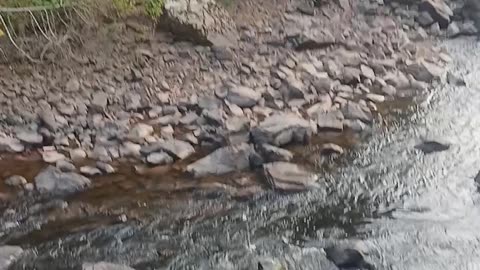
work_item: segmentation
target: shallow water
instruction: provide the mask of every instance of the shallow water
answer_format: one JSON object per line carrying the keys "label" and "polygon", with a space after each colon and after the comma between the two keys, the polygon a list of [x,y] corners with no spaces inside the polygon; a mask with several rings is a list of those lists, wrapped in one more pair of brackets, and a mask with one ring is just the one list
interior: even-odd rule
{"label": "shallow water", "polygon": [[[99,179],[94,189],[68,199],[68,207],[60,200],[45,209],[45,204],[33,205],[27,201],[15,205],[16,214],[5,212],[0,219],[2,225],[21,217],[19,224],[11,224],[0,238],[0,244],[14,244],[29,248],[28,253],[15,264],[11,269],[73,269],[83,262],[103,260],[128,264],[137,269],[255,269],[250,266],[260,254],[288,262],[292,269],[332,269],[318,248],[334,243],[353,243],[360,239],[368,253],[368,258],[380,269],[480,269],[480,198],[473,179],[480,168],[480,89],[475,85],[480,75],[480,47],[474,40],[455,40],[445,44],[455,60],[453,73],[464,74],[470,87],[452,87],[448,85],[437,90],[430,105],[417,108],[414,113],[405,110],[386,120],[390,128],[377,131],[368,143],[356,146],[348,155],[331,166],[318,167],[324,176],[320,188],[300,194],[279,194],[268,192],[254,198],[238,200],[222,195],[223,186],[219,187],[220,192],[195,192],[198,182],[183,179],[174,173],[168,179],[160,177],[119,177]],[[413,147],[422,137],[437,138],[451,142],[452,146],[448,151],[426,155],[420,153]],[[315,155],[315,148],[306,148],[301,158],[309,161],[309,156]],[[229,184],[240,175],[232,175],[220,178],[223,183]]]}

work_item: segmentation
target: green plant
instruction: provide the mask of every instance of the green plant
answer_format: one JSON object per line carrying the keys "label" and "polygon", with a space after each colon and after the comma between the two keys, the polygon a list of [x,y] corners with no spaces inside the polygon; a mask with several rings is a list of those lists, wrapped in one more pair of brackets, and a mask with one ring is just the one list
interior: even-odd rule
{"label": "green plant", "polygon": [[158,19],[163,13],[164,3],[165,5],[164,0],[145,0],[145,11],[149,17],[153,19],[154,20]]}
{"label": "green plant", "polygon": [[127,15],[133,10],[135,6],[135,2],[132,0],[112,0],[113,7],[114,7],[116,11],[118,16],[123,17],[121,16]]}

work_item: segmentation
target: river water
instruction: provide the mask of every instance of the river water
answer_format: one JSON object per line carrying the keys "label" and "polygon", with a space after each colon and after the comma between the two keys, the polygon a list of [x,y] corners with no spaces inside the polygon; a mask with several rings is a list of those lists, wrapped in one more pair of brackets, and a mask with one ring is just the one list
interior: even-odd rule
{"label": "river water", "polygon": [[[139,192],[140,187],[148,189],[149,185],[140,181],[134,181],[127,185],[120,181],[111,183],[108,194],[104,189],[94,190],[67,200],[70,206],[78,206],[78,213],[62,209],[63,202],[52,203],[47,220],[45,210],[33,211],[31,206],[18,204],[16,216],[24,214],[21,224],[11,225],[5,234],[0,235],[0,243],[21,245],[29,250],[11,269],[74,269],[86,261],[109,261],[128,264],[137,269],[256,269],[257,260],[278,260],[292,269],[336,269],[326,258],[321,248],[330,245],[355,245],[361,248],[377,269],[480,269],[480,197],[473,179],[480,168],[480,88],[476,83],[480,77],[480,47],[475,40],[451,40],[445,43],[453,59],[453,73],[464,75],[469,87],[443,86],[436,90],[429,103],[396,113],[389,127],[377,131],[367,143],[356,146],[333,170],[321,169],[324,176],[320,188],[299,194],[283,194],[269,193],[249,200],[236,200],[217,194],[179,194],[164,192]],[[449,141],[452,145],[448,151],[424,155],[413,148],[424,137]],[[128,219],[120,222],[118,213],[127,213]],[[4,226],[9,220],[5,213],[0,221]]]}

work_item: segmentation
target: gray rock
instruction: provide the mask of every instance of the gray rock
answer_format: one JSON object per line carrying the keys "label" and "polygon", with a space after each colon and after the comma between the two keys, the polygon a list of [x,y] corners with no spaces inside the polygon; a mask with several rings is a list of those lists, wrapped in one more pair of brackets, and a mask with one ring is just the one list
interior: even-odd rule
{"label": "gray rock", "polygon": [[336,266],[342,269],[367,269],[372,270],[376,268],[370,263],[366,261],[362,253],[358,250],[353,248],[333,247],[329,247],[324,249],[328,259],[332,261]]}
{"label": "gray rock", "polygon": [[260,99],[261,98],[261,94],[248,87],[244,86],[236,85],[231,85],[228,90],[226,100],[230,102],[231,103],[243,108],[247,107],[251,107],[255,106]]}
{"label": "gray rock", "polygon": [[300,4],[297,8],[297,10],[301,13],[306,15],[313,16],[315,15],[315,7],[314,9],[313,5],[304,3],[305,4]]}
{"label": "gray rock", "polygon": [[452,85],[459,86],[466,86],[466,82],[463,77],[455,75],[455,74],[449,71],[448,73],[447,71],[447,82]]}
{"label": "gray rock", "polygon": [[54,150],[50,150],[48,151],[43,151],[42,154],[42,158],[44,162],[49,163],[55,163],[66,158],[65,155],[62,154]]}
{"label": "gray rock", "polygon": [[453,17],[453,12],[447,4],[442,0],[423,0],[419,5],[419,11],[425,11],[429,13],[436,22],[438,22],[441,28],[447,28],[451,20],[452,15]]}
{"label": "gray rock", "polygon": [[372,123],[373,119],[373,116],[369,109],[360,105],[360,104],[349,101],[342,109],[342,111],[346,119],[357,119],[362,121],[366,123]]}
{"label": "gray rock", "polygon": [[83,175],[90,176],[95,176],[102,175],[102,172],[98,168],[90,166],[82,166],[81,168],[80,166],[80,171]]}
{"label": "gray rock", "polygon": [[22,254],[24,252],[22,248],[17,246],[0,246],[0,270],[8,270],[9,268]]}
{"label": "gray rock", "polygon": [[165,151],[170,155],[178,159],[184,159],[188,157],[195,152],[195,150],[192,145],[187,142],[179,140],[174,139],[170,139],[163,142],[159,142],[145,146],[141,148],[141,152],[144,156],[154,152]]}
{"label": "gray rock", "polygon": [[35,184],[38,191],[42,193],[68,194],[84,190],[91,184],[91,181],[87,178],[79,174],[73,173],[67,173],[63,172],[53,166],[49,166],[39,173],[35,178]]}
{"label": "gray rock", "polygon": [[38,133],[34,131],[21,131],[16,134],[17,138],[24,143],[32,145],[38,145],[42,144],[43,140],[43,137]]}
{"label": "gray rock", "polygon": [[272,162],[283,161],[287,162],[292,160],[293,159],[293,155],[290,151],[274,146],[267,144],[262,144],[258,146],[258,151],[267,163],[268,162]]}
{"label": "gray rock", "polygon": [[448,150],[450,148],[450,144],[449,143],[432,140],[425,140],[419,144],[416,145],[415,148],[421,151],[425,154],[430,154],[435,152],[439,152]]}
{"label": "gray rock", "polygon": [[103,112],[106,107],[108,103],[108,95],[104,92],[97,92],[93,94],[91,104],[92,109],[98,112]]}
{"label": "gray rock", "polygon": [[309,122],[301,117],[291,113],[281,113],[270,116],[251,130],[251,134],[253,141],[257,144],[261,144],[265,143],[280,146],[293,142],[304,143],[308,141],[312,134],[312,129]]}
{"label": "gray rock", "polygon": [[214,125],[214,126],[223,124],[223,110],[219,109],[214,109],[216,110],[204,110],[202,113],[202,115],[208,124]]}
{"label": "gray rock", "polygon": [[222,101],[215,97],[211,96],[203,96],[198,98],[198,106],[202,109],[217,109],[222,107]]}
{"label": "gray rock", "polygon": [[0,151],[4,152],[5,151],[9,152],[18,153],[23,152],[25,148],[24,146],[18,139],[9,137],[5,137],[0,135]]}
{"label": "gray rock", "polygon": [[138,111],[141,107],[142,109],[141,97],[139,94],[135,93],[131,93],[127,95],[124,98],[125,107],[127,111]]}
{"label": "gray rock", "polygon": [[116,169],[111,165],[105,162],[96,162],[96,167],[101,170],[104,174],[111,174],[116,172]]}
{"label": "gray rock", "polygon": [[80,89],[81,84],[80,83],[79,79],[75,77],[72,77],[67,83],[65,89],[68,92],[78,92]]}
{"label": "gray rock", "polygon": [[334,112],[321,113],[317,113],[314,117],[316,120],[318,128],[318,131],[327,131],[342,132],[343,130],[343,121],[344,117],[341,111],[332,111]]}
{"label": "gray rock", "polygon": [[147,163],[151,164],[152,165],[164,165],[169,164],[174,162],[173,158],[166,153],[164,152],[156,152],[148,155],[146,159]]}
{"label": "gray rock", "polygon": [[366,95],[366,99],[367,99],[373,102],[378,103],[383,103],[385,100],[385,96],[377,94],[370,93]]}
{"label": "gray rock", "polygon": [[194,112],[190,112],[186,114],[178,121],[182,124],[185,125],[189,125],[193,124],[198,120],[199,116]]}
{"label": "gray rock", "polygon": [[250,123],[249,119],[245,117],[240,117],[232,116],[234,117],[229,117],[225,122],[225,128],[230,132],[236,132],[248,130]]}
{"label": "gray rock", "polygon": [[276,190],[289,191],[300,191],[316,185],[315,184],[318,180],[318,176],[310,172],[296,164],[285,162],[275,162],[273,163],[264,164],[264,174],[267,182],[272,188]]}
{"label": "gray rock", "polygon": [[442,75],[444,71],[444,69],[437,65],[432,63],[426,62],[425,60],[421,60],[416,62],[415,62],[408,65],[406,71],[410,74],[417,80],[425,82],[431,82],[432,80],[441,78]]}
{"label": "gray rock", "polygon": [[152,126],[146,124],[140,123],[139,123],[132,127],[128,135],[128,138],[133,141],[136,142],[140,143],[144,141],[146,137],[150,136],[153,132],[154,130]]}
{"label": "gray rock", "polygon": [[331,32],[325,29],[312,28],[307,31],[292,34],[287,36],[287,38],[292,44],[296,50],[307,50],[320,49],[328,47],[335,44],[337,39],[333,36]]}
{"label": "gray rock", "polygon": [[124,142],[119,148],[120,156],[125,157],[135,157],[133,158],[140,157],[141,155],[141,150],[142,146],[138,144],[130,142]]}
{"label": "gray rock", "polygon": [[212,153],[205,157],[187,166],[186,171],[193,175],[195,177],[203,177],[209,175],[220,175],[236,171],[244,170],[250,167],[250,157],[256,153],[253,147],[254,146],[244,143],[234,146],[229,146],[217,149]]}
{"label": "gray rock", "polygon": [[16,187],[21,186],[27,184],[27,179],[26,181],[25,177],[17,175],[13,175],[5,179],[4,183],[9,186]]}
{"label": "gray rock", "polygon": [[115,264],[107,262],[98,262],[96,263],[83,263],[82,266],[82,270],[136,270],[126,265]]}
{"label": "gray rock", "polygon": [[344,153],[344,151],[342,147],[336,144],[332,143],[328,143],[321,146],[321,153],[325,155],[339,154],[340,155]]}
{"label": "gray rock", "polygon": [[86,152],[82,149],[78,148],[76,149],[71,149],[69,153],[70,155],[70,159],[74,161],[77,161],[85,159],[87,156]]}
{"label": "gray rock", "polygon": [[58,129],[60,125],[57,122],[55,118],[55,114],[52,111],[48,110],[41,110],[38,115],[41,123],[49,130],[53,132],[57,130]]}
{"label": "gray rock", "polygon": [[302,99],[305,97],[305,93],[306,87],[303,82],[297,79],[292,77],[289,77],[285,79],[285,87],[281,88],[281,92],[282,92],[284,97],[286,100],[295,99]]}
{"label": "gray rock", "polygon": [[421,26],[425,28],[431,26],[435,21],[432,17],[429,12],[425,11],[421,12],[420,12],[416,18],[417,21],[420,25]]}
{"label": "gray rock", "polygon": [[375,78],[375,73],[373,69],[366,65],[361,64],[363,65],[360,66],[361,74],[362,76],[373,81]]}
{"label": "gray rock", "polygon": [[388,96],[395,96],[397,92],[397,89],[393,86],[388,84],[384,86],[381,89],[381,93],[382,93]]}
{"label": "gray rock", "polygon": [[67,161],[63,160],[60,160],[56,162],[56,166],[60,171],[65,172],[74,172],[76,169],[75,165]]}
{"label": "gray rock", "polygon": [[461,33],[461,31],[457,23],[456,22],[452,22],[448,27],[446,33],[447,37],[450,38],[454,38],[460,35]]}

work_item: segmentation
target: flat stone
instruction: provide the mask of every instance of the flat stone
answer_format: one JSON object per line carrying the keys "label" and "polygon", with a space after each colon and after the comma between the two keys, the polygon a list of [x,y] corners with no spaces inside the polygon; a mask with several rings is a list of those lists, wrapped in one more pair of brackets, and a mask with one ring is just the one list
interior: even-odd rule
{"label": "flat stone", "polygon": [[359,250],[353,248],[335,247],[328,247],[324,249],[328,259],[334,263],[338,267],[342,269],[375,269],[372,264],[366,261],[363,255]]}
{"label": "flat stone", "polygon": [[59,161],[59,160],[63,160],[66,158],[65,155],[53,150],[48,150],[50,151],[43,151],[42,154],[42,158],[44,162],[49,163],[55,163]]}
{"label": "flat stone", "polygon": [[56,168],[63,172],[74,172],[76,169],[75,165],[65,160],[60,160],[56,162]]}
{"label": "flat stone", "polygon": [[102,175],[102,172],[98,168],[90,166],[82,166],[81,168],[80,166],[80,171],[83,175],[90,176],[95,176]]}
{"label": "flat stone", "polygon": [[339,154],[340,155],[344,153],[344,151],[342,147],[336,144],[332,143],[328,143],[321,146],[321,153],[325,155]]}
{"label": "flat stone", "polygon": [[251,130],[251,135],[254,142],[258,144],[265,143],[280,146],[293,142],[304,143],[308,141],[313,133],[309,122],[301,117],[291,113],[280,113],[268,117],[257,126]]}
{"label": "flat stone", "polygon": [[237,132],[241,131],[248,130],[248,129],[250,125],[250,121],[248,118],[244,117],[240,117],[232,116],[234,117],[229,117],[225,122],[225,126],[228,131],[231,132]]}
{"label": "flat stone", "polygon": [[17,175],[13,175],[5,179],[4,183],[9,186],[15,187],[22,186],[26,184],[27,184],[27,179],[26,181],[25,177]]}
{"label": "flat stone", "polygon": [[244,170],[250,167],[250,159],[255,153],[254,146],[244,143],[234,146],[229,146],[217,149],[212,153],[201,159],[187,166],[186,171],[191,174],[196,178],[211,175],[220,175],[236,171]]}
{"label": "flat stone", "polygon": [[377,94],[370,93],[366,95],[366,99],[367,99],[373,102],[378,103],[383,103],[385,100],[385,96]]}
{"label": "flat stone", "polygon": [[310,30],[288,36],[287,35],[287,39],[291,41],[293,45],[296,50],[307,50],[322,49],[330,46],[335,44],[336,40],[332,33],[325,29],[314,29],[310,29]]}
{"label": "flat stone", "polygon": [[59,169],[52,166],[48,166],[48,167],[40,172],[35,178],[35,184],[38,191],[42,193],[52,193],[67,194],[72,193],[86,189],[92,183],[89,179],[79,174],[73,173],[68,173],[60,171]]}
{"label": "flat stone", "polygon": [[79,161],[85,159],[87,157],[87,153],[82,149],[78,148],[74,149],[72,149],[69,151],[70,157],[71,160],[75,161]]}
{"label": "flat stone", "polygon": [[96,162],[96,167],[102,171],[103,173],[107,174],[111,174],[116,172],[116,169],[111,165],[105,162]]}
{"label": "flat stone", "polygon": [[341,111],[334,111],[332,112],[323,113],[321,112],[317,113],[314,117],[316,120],[318,131],[325,131],[342,132],[343,130],[343,119],[344,117]]}
{"label": "flat stone", "polygon": [[135,142],[139,142],[139,143],[144,141],[146,137],[150,136],[154,131],[153,127],[149,125],[141,123],[139,123],[132,127],[128,135],[129,139]]}
{"label": "flat stone", "polygon": [[290,151],[272,145],[266,144],[262,144],[258,146],[258,150],[266,162],[270,162],[285,161],[287,162],[292,160],[293,159],[293,155]]}
{"label": "flat stone", "polygon": [[362,121],[366,123],[371,123],[373,122],[373,118],[372,114],[369,109],[364,107],[357,103],[352,102],[348,102],[342,109],[342,111],[346,119],[357,119]]}
{"label": "flat stone", "polygon": [[263,168],[265,177],[267,182],[272,188],[276,190],[289,191],[301,191],[309,188],[310,187],[315,186],[315,184],[318,180],[318,175],[308,171],[300,166],[296,164],[285,162],[275,162],[273,163],[264,164]]}
{"label": "flat stone", "polygon": [[421,151],[425,154],[430,154],[436,152],[440,152],[448,150],[450,148],[450,144],[449,143],[432,140],[425,140],[418,144],[414,148]]}
{"label": "flat stone", "polygon": [[145,146],[141,148],[141,152],[144,156],[154,152],[164,151],[170,155],[178,159],[184,159],[188,157],[195,152],[195,150],[192,145],[187,142],[179,140],[174,139],[170,139],[163,142],[159,142]]}
{"label": "flat stone", "polygon": [[440,79],[444,71],[445,70],[441,67],[435,64],[427,62],[424,60],[419,60],[421,61],[414,62],[407,66],[406,72],[410,74],[417,80],[425,82],[430,82],[435,79]]}
{"label": "flat stone", "polygon": [[18,153],[23,152],[25,148],[23,144],[18,139],[9,137],[4,137],[0,135],[0,151],[5,151],[9,152]]}
{"label": "flat stone", "polygon": [[40,145],[43,141],[43,137],[38,133],[34,131],[21,131],[16,134],[17,138],[24,143],[32,145]]}
{"label": "flat stone", "polygon": [[436,22],[438,22],[441,28],[447,28],[451,20],[452,15],[453,17],[453,12],[447,4],[442,0],[424,0],[418,5],[419,11],[425,11],[429,13]]}
{"label": "flat stone", "polygon": [[261,98],[261,94],[250,88],[245,86],[235,85],[231,85],[228,90],[226,100],[231,103],[236,105],[242,108],[255,106],[260,99]]}
{"label": "flat stone", "polygon": [[82,270],[136,270],[126,265],[115,264],[107,262],[98,262],[96,263],[83,263],[82,266]]}
{"label": "flat stone", "polygon": [[24,252],[22,248],[18,246],[0,246],[0,270],[8,270],[9,268],[23,253]]}
{"label": "flat stone", "polygon": [[108,103],[108,95],[104,92],[97,92],[92,95],[91,107],[96,111],[101,112],[106,108],[106,107]]}
{"label": "flat stone", "polygon": [[164,152],[156,152],[148,155],[146,159],[147,163],[151,164],[152,165],[164,165],[173,163],[173,158],[166,153]]}

